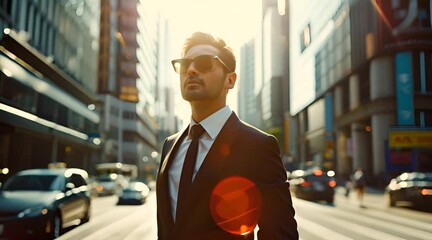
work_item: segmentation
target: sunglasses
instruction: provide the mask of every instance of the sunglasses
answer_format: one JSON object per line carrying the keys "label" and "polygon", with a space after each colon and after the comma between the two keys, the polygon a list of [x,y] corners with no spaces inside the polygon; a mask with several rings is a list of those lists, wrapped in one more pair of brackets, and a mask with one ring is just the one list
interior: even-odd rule
{"label": "sunglasses", "polygon": [[194,63],[194,66],[198,71],[203,72],[207,72],[213,69],[214,65],[214,60],[216,60],[220,62],[225,69],[229,72],[231,72],[231,71],[228,67],[218,56],[210,55],[201,55],[191,59],[185,59],[187,58],[172,60],[171,62],[173,66],[175,72],[180,74],[182,73],[186,73],[191,64]]}

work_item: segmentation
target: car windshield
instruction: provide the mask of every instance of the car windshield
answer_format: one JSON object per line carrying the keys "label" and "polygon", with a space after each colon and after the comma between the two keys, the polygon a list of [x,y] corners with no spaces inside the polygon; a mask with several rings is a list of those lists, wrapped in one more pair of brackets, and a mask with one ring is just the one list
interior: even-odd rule
{"label": "car windshield", "polygon": [[59,177],[55,175],[26,175],[22,176],[17,176],[13,177],[6,182],[1,190],[8,191],[47,191],[58,190],[58,181],[54,181]]}
{"label": "car windshield", "polygon": [[96,180],[99,182],[113,182],[114,180],[112,178],[108,177],[100,177]]}
{"label": "car windshield", "polygon": [[415,182],[420,181],[432,182],[432,173],[421,173],[417,172],[415,173],[405,173],[401,174],[398,178],[398,181],[411,181]]}
{"label": "car windshield", "polygon": [[427,174],[419,173],[419,174],[412,176],[412,181],[427,181],[432,182],[432,176],[431,174]]}

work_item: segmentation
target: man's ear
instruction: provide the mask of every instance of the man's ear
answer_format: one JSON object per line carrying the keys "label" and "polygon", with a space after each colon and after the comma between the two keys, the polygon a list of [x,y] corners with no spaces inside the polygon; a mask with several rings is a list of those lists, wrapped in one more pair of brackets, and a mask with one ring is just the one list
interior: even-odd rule
{"label": "man's ear", "polygon": [[232,89],[235,85],[237,79],[237,75],[234,71],[233,73],[229,73],[229,74],[226,87],[228,89]]}

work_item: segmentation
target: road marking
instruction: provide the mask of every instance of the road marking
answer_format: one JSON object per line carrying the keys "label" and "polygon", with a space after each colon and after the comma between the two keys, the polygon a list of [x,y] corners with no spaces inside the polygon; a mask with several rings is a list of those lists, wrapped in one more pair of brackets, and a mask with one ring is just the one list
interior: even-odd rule
{"label": "road marking", "polygon": [[338,219],[327,215],[322,219],[324,220],[331,223],[342,227],[346,229],[349,229],[349,231],[354,232],[372,239],[380,240],[384,239],[389,240],[404,240],[404,238],[402,238],[389,234],[386,233],[363,225],[352,223],[348,221],[340,219]]}
{"label": "road marking", "polygon": [[[312,202],[302,201],[296,201],[295,204],[304,205],[300,207],[306,208],[312,212],[317,211],[327,213],[322,215],[322,217],[318,216],[317,217],[324,222],[328,222],[330,218],[337,219],[336,222],[341,223],[339,219],[351,219],[342,222],[345,223],[341,226],[349,226],[348,222],[360,222],[370,226],[374,226],[374,228],[379,228],[379,230],[373,229],[366,231],[370,231],[372,230],[384,233],[386,232],[380,230],[387,230],[390,232],[397,234],[398,233],[413,237],[419,239],[430,239],[431,232],[419,230],[415,226],[411,227],[404,226],[405,222],[403,222],[400,224],[393,222],[398,221],[398,217],[389,216],[387,217],[391,222],[385,221],[382,219],[384,215],[387,215],[387,213],[381,211],[381,219],[376,219],[375,217],[367,215],[369,211],[374,211],[376,210],[362,209],[358,208],[352,212],[348,212],[337,208],[324,206]],[[353,231],[352,227],[359,228],[356,226],[361,226],[365,228],[369,228],[364,226],[357,223],[355,226],[351,225],[351,228],[346,229]],[[419,227],[424,227],[424,224],[419,224]],[[411,224],[415,223],[415,220],[411,220]],[[389,238],[381,238],[376,239],[391,239]],[[390,235],[391,236],[395,237],[395,235]],[[399,238],[392,238],[395,239],[401,239]],[[298,214],[296,218],[299,218]],[[430,227],[427,229],[432,229]]]}
{"label": "road marking", "polygon": [[[346,237],[346,236],[332,230],[323,226],[312,221],[310,221],[302,217],[298,216],[296,216],[296,220],[297,220],[299,226],[304,230],[308,232],[314,233],[318,233],[313,235],[315,235],[320,237],[320,239],[328,240],[332,240],[336,239],[341,240],[353,240],[353,238]],[[307,228],[301,227],[302,226],[307,226]],[[313,232],[309,231],[313,228]]]}
{"label": "road marking", "polygon": [[[403,225],[385,221],[368,216],[364,216],[360,214],[349,213],[345,212],[337,211],[332,211],[333,214],[340,216],[344,216],[352,219],[355,221],[359,221],[366,224],[372,225],[378,228],[391,230],[389,231],[393,232],[397,232],[421,239],[430,239],[431,233],[417,229],[413,227],[408,227]],[[325,210],[329,212],[331,211]]]}

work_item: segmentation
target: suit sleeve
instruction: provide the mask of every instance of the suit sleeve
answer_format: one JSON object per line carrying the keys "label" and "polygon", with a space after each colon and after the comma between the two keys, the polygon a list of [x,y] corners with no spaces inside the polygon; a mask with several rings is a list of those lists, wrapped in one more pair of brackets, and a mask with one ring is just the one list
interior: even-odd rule
{"label": "suit sleeve", "polygon": [[280,157],[280,153],[277,141],[273,136],[267,136],[263,142],[259,143],[261,145],[255,147],[256,151],[255,160],[257,165],[257,179],[256,184],[261,193],[261,210],[258,222],[258,240],[285,240],[298,239],[297,223],[294,217],[295,213],[293,206],[287,178],[287,174]]}

